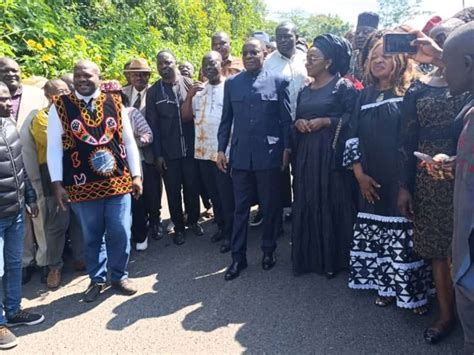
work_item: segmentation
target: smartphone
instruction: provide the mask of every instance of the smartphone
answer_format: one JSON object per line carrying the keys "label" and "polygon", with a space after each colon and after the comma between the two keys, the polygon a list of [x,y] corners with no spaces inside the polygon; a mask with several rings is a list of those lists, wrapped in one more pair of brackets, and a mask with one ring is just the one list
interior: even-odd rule
{"label": "smartphone", "polygon": [[427,163],[432,164],[436,164],[436,161],[429,155],[419,152],[415,151],[414,154],[417,158]]}
{"label": "smartphone", "polygon": [[399,33],[391,33],[384,35],[383,39],[384,53],[387,54],[397,54],[401,53],[414,54],[417,52],[417,47],[410,44],[417,38],[414,34]]}

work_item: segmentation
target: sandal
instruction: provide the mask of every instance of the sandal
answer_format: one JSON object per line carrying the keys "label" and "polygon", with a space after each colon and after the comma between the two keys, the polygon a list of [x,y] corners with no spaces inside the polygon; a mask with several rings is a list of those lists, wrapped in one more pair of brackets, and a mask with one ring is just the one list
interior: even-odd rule
{"label": "sandal", "polygon": [[375,304],[380,307],[386,307],[395,301],[395,297],[379,296],[378,296],[375,301]]}
{"label": "sandal", "polygon": [[428,305],[424,305],[413,309],[413,313],[420,316],[424,315],[428,313],[429,309]]}

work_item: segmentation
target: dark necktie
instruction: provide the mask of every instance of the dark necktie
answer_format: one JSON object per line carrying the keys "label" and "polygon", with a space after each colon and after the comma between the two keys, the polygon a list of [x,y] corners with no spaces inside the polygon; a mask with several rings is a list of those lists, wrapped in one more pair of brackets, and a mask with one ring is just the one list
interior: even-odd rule
{"label": "dark necktie", "polygon": [[137,97],[134,103],[133,102],[133,107],[139,110],[140,110],[141,102],[141,93],[139,93],[138,92]]}
{"label": "dark necktie", "polygon": [[[93,115],[94,114],[93,99],[91,98],[86,104],[86,108],[89,113],[89,114]],[[85,100],[84,101],[85,103]]]}

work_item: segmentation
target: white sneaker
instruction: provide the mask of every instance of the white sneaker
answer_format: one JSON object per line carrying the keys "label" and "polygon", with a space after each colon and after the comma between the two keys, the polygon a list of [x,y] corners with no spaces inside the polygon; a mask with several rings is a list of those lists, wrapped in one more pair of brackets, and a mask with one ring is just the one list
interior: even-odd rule
{"label": "white sneaker", "polygon": [[136,250],[139,251],[145,251],[148,247],[148,238],[146,238],[143,242],[139,243],[136,243]]}

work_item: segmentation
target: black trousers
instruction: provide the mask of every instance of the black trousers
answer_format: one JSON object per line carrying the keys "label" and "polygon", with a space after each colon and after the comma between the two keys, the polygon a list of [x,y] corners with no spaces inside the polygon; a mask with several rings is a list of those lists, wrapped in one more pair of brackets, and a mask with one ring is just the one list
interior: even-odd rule
{"label": "black trousers", "polygon": [[192,225],[198,222],[200,209],[199,206],[199,184],[196,183],[198,176],[198,168],[196,160],[190,157],[171,160],[166,161],[167,169],[163,175],[163,179],[167,195],[168,203],[171,219],[175,226],[175,231],[183,232],[185,228],[183,216],[182,197],[183,190],[184,203],[186,211],[188,215],[188,224]]}
{"label": "black trousers", "polygon": [[232,257],[234,261],[240,261],[246,258],[249,213],[255,189],[256,188],[261,211],[263,215],[263,231],[261,247],[263,252],[273,252],[276,247],[277,230],[275,227],[281,217],[281,172],[279,168],[275,169],[252,171],[232,169],[232,178],[235,201],[234,223],[231,243]]}
{"label": "black trousers", "polygon": [[224,227],[224,222],[222,209],[222,205],[219,197],[219,193],[217,185],[217,175],[219,171],[215,162],[210,160],[203,160],[197,159],[196,158],[200,177],[201,175],[201,181],[204,189],[207,193],[212,203],[214,214],[214,218],[218,226],[218,228],[222,230]]}
{"label": "black trousers", "polygon": [[156,223],[160,223],[162,190],[162,178],[158,171],[153,164],[148,164],[142,161],[143,177],[143,195],[138,200],[132,199],[132,216],[133,220],[132,225],[132,238],[134,242],[139,243],[143,242],[146,238],[148,224]]}
{"label": "black trousers", "polygon": [[234,220],[235,203],[233,187],[232,179],[229,172],[224,173],[219,170],[218,169],[216,177],[217,187],[219,195],[219,199],[221,206],[222,215],[223,221],[223,226],[222,230],[225,240],[230,242],[232,235]]}

